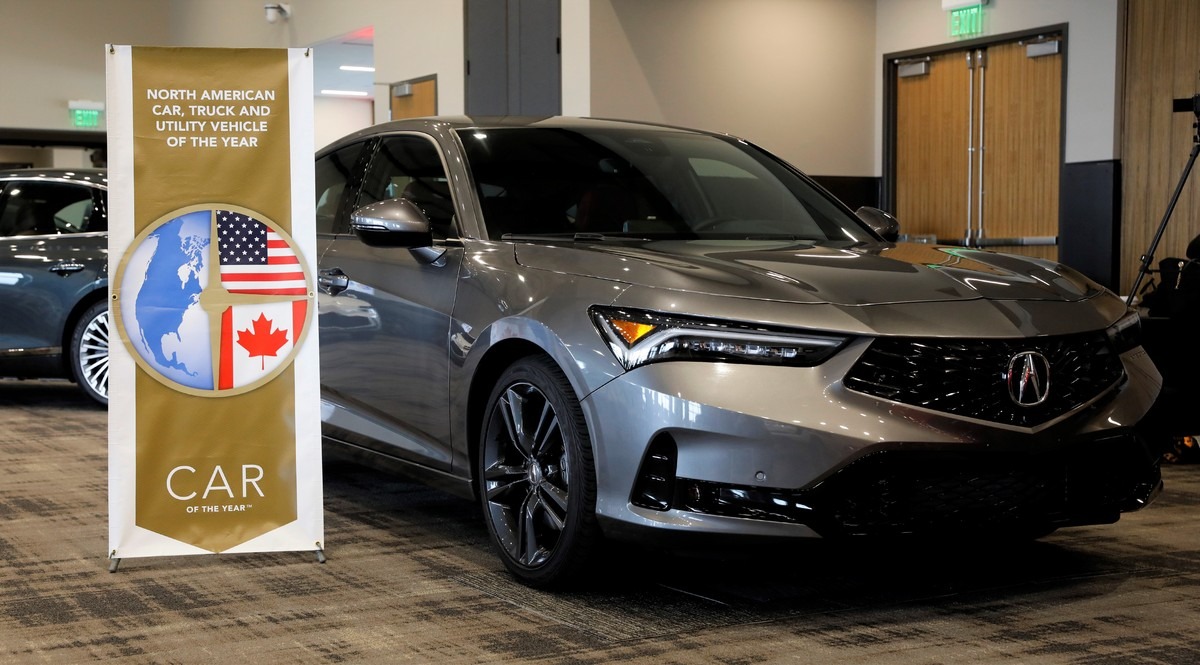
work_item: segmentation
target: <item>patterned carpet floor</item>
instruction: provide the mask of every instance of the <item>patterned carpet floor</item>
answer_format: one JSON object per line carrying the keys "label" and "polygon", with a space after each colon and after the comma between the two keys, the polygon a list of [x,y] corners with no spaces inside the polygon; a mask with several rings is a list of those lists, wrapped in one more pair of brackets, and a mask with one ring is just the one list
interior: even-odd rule
{"label": "patterned carpet floor", "polygon": [[964,663],[1191,664],[1200,662],[1200,528],[1200,465],[1170,465],[1164,469],[1166,491],[1153,506],[1110,526],[1062,530],[1042,541],[1000,549],[848,549],[818,543],[736,557],[681,557],[617,547],[589,589],[565,594],[538,593],[513,582],[493,554],[474,504],[349,464],[325,463],[327,564],[318,564],[311,553],[294,553],[131,559],[109,574],[107,560],[106,415],[63,382],[0,382],[0,663],[83,663],[102,660],[136,663],[646,663]]}

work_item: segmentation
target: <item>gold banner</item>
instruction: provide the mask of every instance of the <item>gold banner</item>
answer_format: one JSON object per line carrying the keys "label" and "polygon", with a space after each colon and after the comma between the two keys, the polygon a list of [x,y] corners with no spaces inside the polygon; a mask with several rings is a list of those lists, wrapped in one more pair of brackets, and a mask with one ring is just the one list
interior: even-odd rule
{"label": "gold banner", "polygon": [[[296,520],[297,514],[295,381],[288,354],[295,351],[313,314],[311,280],[291,238],[291,217],[288,53],[278,49],[132,48],[134,245],[122,260],[113,289],[117,328],[136,360],[136,526],[218,553]],[[234,242],[271,251],[273,271],[277,246],[296,276],[292,290],[238,287],[230,275],[239,258],[225,249]],[[256,267],[252,279],[286,279],[288,275]]]}

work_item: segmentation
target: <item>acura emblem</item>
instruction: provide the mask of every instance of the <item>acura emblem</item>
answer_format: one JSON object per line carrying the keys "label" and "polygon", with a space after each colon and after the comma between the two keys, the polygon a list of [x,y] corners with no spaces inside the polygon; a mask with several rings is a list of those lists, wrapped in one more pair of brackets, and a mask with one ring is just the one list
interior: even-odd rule
{"label": "acura emblem", "polygon": [[1046,357],[1036,351],[1025,351],[1015,355],[1010,359],[1006,376],[1009,395],[1013,402],[1020,406],[1032,406],[1042,403],[1047,398],[1050,385],[1050,365]]}

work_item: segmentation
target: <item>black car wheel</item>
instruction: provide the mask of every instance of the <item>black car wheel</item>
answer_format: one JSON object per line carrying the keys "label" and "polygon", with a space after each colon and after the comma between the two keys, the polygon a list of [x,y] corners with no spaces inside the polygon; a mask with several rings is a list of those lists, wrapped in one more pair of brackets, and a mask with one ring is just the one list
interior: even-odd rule
{"label": "black car wheel", "polygon": [[106,302],[99,302],[88,308],[78,322],[71,338],[70,359],[73,378],[83,389],[88,396],[103,405],[108,405],[108,389],[109,311]]}
{"label": "black car wheel", "polygon": [[585,570],[600,536],[595,516],[595,475],[590,444],[582,411],[564,374],[549,359],[530,356],[515,363],[504,372],[489,399],[482,436],[479,460],[480,495],[486,523],[506,566],[526,584],[544,587],[561,587],[571,583]]}

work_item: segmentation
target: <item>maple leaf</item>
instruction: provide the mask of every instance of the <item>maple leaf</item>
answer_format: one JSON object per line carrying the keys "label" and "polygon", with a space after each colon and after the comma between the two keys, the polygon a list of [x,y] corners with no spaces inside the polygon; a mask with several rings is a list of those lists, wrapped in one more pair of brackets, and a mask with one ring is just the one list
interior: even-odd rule
{"label": "maple leaf", "polygon": [[272,332],[273,321],[265,317],[265,313],[260,313],[259,317],[252,322],[253,332],[249,329],[238,331],[237,343],[246,350],[251,358],[256,356],[261,358],[262,367],[265,371],[265,357],[270,356],[274,357],[282,346],[288,342],[287,331],[283,329],[276,329]]}

